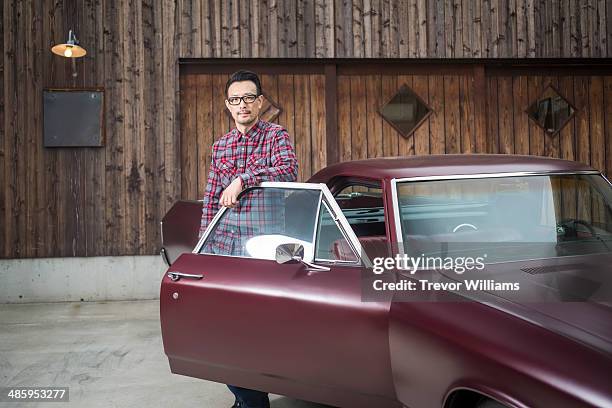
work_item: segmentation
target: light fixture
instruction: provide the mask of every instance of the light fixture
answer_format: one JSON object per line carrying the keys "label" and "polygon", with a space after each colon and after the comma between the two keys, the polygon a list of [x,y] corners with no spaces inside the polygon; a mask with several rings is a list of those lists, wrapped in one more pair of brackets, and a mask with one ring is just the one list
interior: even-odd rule
{"label": "light fixture", "polygon": [[52,47],[51,50],[54,54],[65,57],[70,58],[77,58],[82,57],[86,54],[86,50],[78,45],[78,41],[75,35],[72,30],[69,30],[69,34],[67,42],[63,44],[59,44]]}
{"label": "light fixture", "polygon": [[68,41],[63,44],[59,44],[52,47],[51,50],[54,54],[64,57],[72,59],[72,75],[75,79],[78,75],[76,69],[75,59],[82,57],[86,55],[86,50],[78,45],[78,41],[75,35],[72,30],[69,30]]}

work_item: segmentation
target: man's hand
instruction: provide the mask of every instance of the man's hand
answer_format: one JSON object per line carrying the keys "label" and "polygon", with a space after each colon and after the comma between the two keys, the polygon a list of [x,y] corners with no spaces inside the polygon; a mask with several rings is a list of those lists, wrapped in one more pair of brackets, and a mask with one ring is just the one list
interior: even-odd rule
{"label": "man's hand", "polygon": [[240,177],[236,177],[230,184],[222,193],[219,201],[219,205],[231,208],[235,207],[237,203],[237,197],[242,190],[242,180]]}

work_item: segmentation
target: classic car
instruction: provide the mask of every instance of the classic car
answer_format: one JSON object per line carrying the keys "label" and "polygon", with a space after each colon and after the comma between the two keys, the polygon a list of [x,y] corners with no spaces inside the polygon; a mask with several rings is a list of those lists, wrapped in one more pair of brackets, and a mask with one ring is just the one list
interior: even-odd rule
{"label": "classic car", "polygon": [[[240,386],[341,407],[612,407],[612,187],[603,174],[583,164],[558,159],[513,155],[436,155],[420,157],[380,158],[333,164],[314,174],[306,183],[264,182],[241,193],[237,207],[221,209],[199,239],[201,201],[179,201],[162,221],[163,256],[169,267],[161,282],[160,313],[163,344],[172,373]],[[413,270],[393,266],[380,275],[371,273],[376,260],[404,256],[473,256],[486,250],[489,255],[478,272],[484,282],[510,282],[516,291],[485,284],[473,290],[459,290],[448,282],[458,282],[466,276],[437,266]],[[430,281],[438,286],[417,291],[390,290],[377,293],[371,286],[379,277],[386,282]]]}

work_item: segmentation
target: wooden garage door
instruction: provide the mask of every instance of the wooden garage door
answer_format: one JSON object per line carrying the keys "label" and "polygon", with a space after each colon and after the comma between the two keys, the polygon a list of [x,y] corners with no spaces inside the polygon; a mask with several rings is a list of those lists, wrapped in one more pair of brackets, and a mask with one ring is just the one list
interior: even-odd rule
{"label": "wooden garage door", "polygon": [[[180,112],[181,126],[181,198],[186,199],[198,199],[202,197],[205,190],[210,163],[211,147],[214,142],[233,127],[233,121],[227,111],[224,102],[225,85],[229,75],[225,74],[205,74],[197,73],[181,75],[180,81],[181,101]],[[270,102],[278,106],[282,112],[273,120],[287,129],[294,144],[299,164],[298,181],[305,181],[312,174],[326,165],[325,92],[325,80],[322,74],[296,74],[292,75],[260,75],[264,94],[269,96]]]}

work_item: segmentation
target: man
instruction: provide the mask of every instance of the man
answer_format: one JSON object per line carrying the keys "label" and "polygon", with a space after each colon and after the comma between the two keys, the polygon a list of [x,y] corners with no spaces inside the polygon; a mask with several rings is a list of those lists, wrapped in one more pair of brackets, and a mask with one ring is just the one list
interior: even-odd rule
{"label": "man", "polygon": [[[200,233],[200,237],[221,206],[235,208],[240,205],[237,198],[241,191],[248,187],[256,186],[263,181],[295,181],[297,177],[297,161],[287,131],[279,125],[260,120],[259,116],[263,103],[263,99],[260,81],[255,73],[247,71],[239,71],[232,74],[225,87],[225,103],[235,122],[236,127],[213,144],[211,165],[204,197]],[[227,385],[237,398],[233,407],[248,408],[269,408],[268,393]],[[215,253],[234,254],[236,240],[230,231],[215,231]]]}

